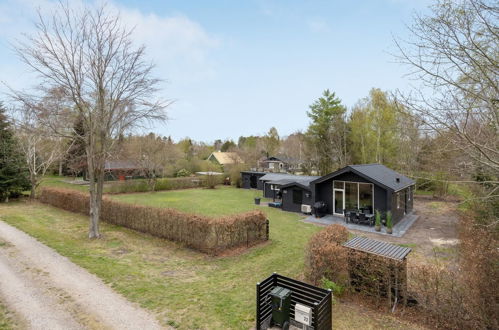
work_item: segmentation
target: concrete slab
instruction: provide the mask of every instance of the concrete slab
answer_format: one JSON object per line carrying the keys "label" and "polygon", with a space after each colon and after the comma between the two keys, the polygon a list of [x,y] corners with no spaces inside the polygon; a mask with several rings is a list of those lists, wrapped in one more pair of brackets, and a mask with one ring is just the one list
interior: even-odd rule
{"label": "concrete slab", "polygon": [[392,228],[393,234],[388,234],[386,231],[386,227],[382,226],[381,231],[377,232],[373,226],[364,225],[349,223],[345,223],[344,218],[339,216],[327,215],[321,218],[316,218],[314,215],[306,217],[303,221],[306,222],[324,225],[339,224],[344,226],[348,229],[363,231],[382,235],[390,235],[396,237],[402,237],[412,225],[419,217],[419,216],[413,213],[408,214]]}

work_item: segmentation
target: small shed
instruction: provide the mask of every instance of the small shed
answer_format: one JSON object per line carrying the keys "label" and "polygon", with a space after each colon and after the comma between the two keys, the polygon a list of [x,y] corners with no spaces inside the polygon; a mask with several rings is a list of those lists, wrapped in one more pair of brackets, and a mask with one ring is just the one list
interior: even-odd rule
{"label": "small shed", "polygon": [[292,183],[299,183],[306,186],[309,186],[310,182],[320,177],[316,176],[307,176],[287,174],[277,173],[268,173],[260,178],[263,183],[263,196],[269,198],[274,198],[278,193],[282,185],[286,185]]}
{"label": "small shed", "polygon": [[350,250],[348,259],[351,284],[354,289],[362,293],[387,299],[389,305],[394,307],[402,299],[405,305],[407,298],[407,256],[413,249],[364,237],[356,236],[342,245]]}
{"label": "small shed", "polygon": [[311,190],[309,186],[298,182],[290,182],[292,183],[285,184],[280,187],[282,199],[282,210],[293,212],[301,212],[301,205],[312,205],[312,197]]}
{"label": "small shed", "polygon": [[241,171],[242,188],[247,189],[254,189],[263,190],[263,182],[259,179],[262,177],[266,174],[268,174],[266,172],[252,171]]}

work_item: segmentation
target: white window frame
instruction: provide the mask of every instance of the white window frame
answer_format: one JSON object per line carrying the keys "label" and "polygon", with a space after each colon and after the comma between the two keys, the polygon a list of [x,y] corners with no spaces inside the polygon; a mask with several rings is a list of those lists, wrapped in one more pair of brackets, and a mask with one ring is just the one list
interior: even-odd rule
{"label": "white window frame", "polygon": [[396,199],[397,209],[400,209],[400,192],[397,192],[396,195]]}
{"label": "white window frame", "polygon": [[[355,182],[351,181],[333,180],[333,209],[334,207],[334,199],[335,197],[334,190],[338,190],[343,191],[343,207],[345,204],[345,191],[346,191],[345,187],[345,183],[356,183],[357,185],[357,208],[359,208],[360,200],[360,184],[368,184],[371,186],[372,204],[373,212],[375,212],[374,205],[374,184],[369,182]],[[343,183],[343,188],[335,188],[335,182]],[[333,213],[337,215],[339,214],[335,213]]]}

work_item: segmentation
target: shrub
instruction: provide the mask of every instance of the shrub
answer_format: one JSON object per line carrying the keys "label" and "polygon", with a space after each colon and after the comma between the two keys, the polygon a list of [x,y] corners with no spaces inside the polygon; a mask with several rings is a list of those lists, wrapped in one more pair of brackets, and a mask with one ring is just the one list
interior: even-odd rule
{"label": "shrub", "polygon": [[328,289],[330,289],[333,293],[334,296],[341,296],[343,293],[345,288],[343,286],[339,285],[334,282],[327,279],[328,278],[323,277],[322,280],[322,284],[323,288]]}
{"label": "shrub", "polygon": [[[118,202],[103,197],[101,213],[101,220],[110,223],[181,243],[187,246],[207,253],[216,254],[224,250],[240,246],[249,246],[268,239],[267,234],[267,221],[264,214],[260,211],[252,211],[245,213],[216,218],[211,218],[193,214],[184,213],[173,209],[149,207]],[[88,194],[67,189],[43,188],[39,201],[70,211],[89,215],[89,198]]]}
{"label": "shrub", "polygon": [[186,177],[190,175],[191,174],[188,170],[184,169],[180,169],[178,172],[177,170],[176,177]]}
{"label": "shrub", "polygon": [[[204,179],[200,177],[180,177],[178,178],[164,178],[158,179],[155,185],[155,191],[173,190],[193,188],[199,187],[203,185]],[[139,179],[141,180],[131,180],[108,183],[105,189],[105,192],[111,194],[126,193],[141,192],[145,192],[149,191],[149,186],[146,180]]]}
{"label": "shrub", "polygon": [[336,284],[342,286],[347,286],[348,282],[348,255],[346,249],[340,245],[348,239],[348,232],[344,226],[334,224],[329,226],[312,236],[308,244],[306,255],[306,277],[313,283],[318,285],[323,278],[332,281]]}

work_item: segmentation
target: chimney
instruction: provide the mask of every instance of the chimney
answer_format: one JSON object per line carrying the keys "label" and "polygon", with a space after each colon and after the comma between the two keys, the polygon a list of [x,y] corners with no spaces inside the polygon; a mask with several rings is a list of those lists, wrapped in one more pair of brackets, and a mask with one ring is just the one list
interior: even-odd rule
{"label": "chimney", "polygon": [[400,178],[397,177],[396,180],[397,183],[400,183]]}

